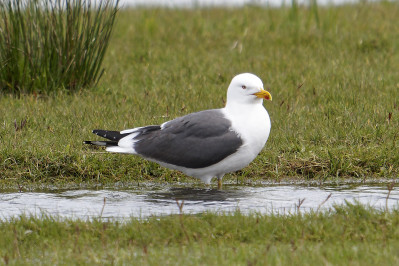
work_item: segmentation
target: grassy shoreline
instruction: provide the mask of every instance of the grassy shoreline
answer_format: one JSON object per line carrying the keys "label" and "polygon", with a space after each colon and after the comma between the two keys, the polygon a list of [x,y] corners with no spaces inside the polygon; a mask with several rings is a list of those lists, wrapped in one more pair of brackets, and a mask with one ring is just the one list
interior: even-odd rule
{"label": "grassy shoreline", "polygon": [[[378,178],[397,179],[399,172],[399,130],[399,101],[396,96],[399,89],[399,25],[395,22],[399,14],[399,4],[385,2],[319,8],[315,9],[303,7],[220,9],[181,10],[159,9],[142,9],[120,10],[104,65],[106,72],[97,88],[72,94],[59,93],[55,96],[23,95],[19,98],[3,94],[0,99],[0,183],[1,187],[25,185],[111,184],[117,182],[192,182],[191,178],[133,156],[110,154],[83,146],[82,141],[96,138],[90,133],[93,128],[121,129],[150,124],[158,124],[175,117],[196,111],[223,107],[227,85],[235,74],[248,71],[259,75],[273,96],[273,103],[264,103],[272,119],[272,131],[265,149],[249,167],[225,177],[226,182],[269,181],[277,182],[288,179],[321,181]],[[26,124],[19,128],[26,118]],[[364,21],[374,21],[371,25]]]}
{"label": "grassy shoreline", "polygon": [[262,215],[258,214],[244,215],[239,212],[228,214],[205,213],[200,215],[176,215],[164,217],[153,217],[143,220],[133,218],[124,222],[95,220],[90,221],[62,219],[46,216],[40,218],[21,216],[8,221],[0,221],[0,261],[12,265],[31,265],[39,262],[43,265],[64,264],[107,264],[168,265],[196,265],[200,264],[215,265],[263,265],[267,264],[278,265],[296,264],[307,265],[325,264],[334,265],[348,264],[353,265],[378,265],[383,264],[394,265],[399,262],[398,250],[399,246],[399,213],[398,209],[387,212],[355,204],[349,204],[335,207],[326,212],[298,213],[291,215]]}

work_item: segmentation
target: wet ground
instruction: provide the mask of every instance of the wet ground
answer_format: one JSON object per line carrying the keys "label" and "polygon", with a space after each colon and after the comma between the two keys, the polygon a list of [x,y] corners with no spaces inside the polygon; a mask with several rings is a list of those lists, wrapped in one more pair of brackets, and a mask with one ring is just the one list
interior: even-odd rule
{"label": "wet ground", "polygon": [[298,211],[305,212],[312,210],[327,210],[335,204],[343,204],[347,201],[352,202],[356,201],[378,208],[391,208],[398,207],[399,201],[399,188],[394,186],[387,201],[388,191],[387,184],[367,185],[313,186],[305,185],[278,185],[256,186],[229,185],[220,190],[205,188],[195,188],[188,186],[178,187],[155,185],[150,185],[126,188],[93,190],[89,189],[37,191],[33,192],[12,192],[0,191],[0,218],[5,219],[19,215],[23,213],[37,215],[44,213],[54,216],[85,219],[96,217],[116,219],[123,219],[131,217],[138,217],[143,218],[151,216],[167,215],[180,213],[178,205],[184,202],[182,210],[186,213],[196,214],[208,211],[227,212],[232,212],[238,209],[244,213],[252,212],[290,214]]}

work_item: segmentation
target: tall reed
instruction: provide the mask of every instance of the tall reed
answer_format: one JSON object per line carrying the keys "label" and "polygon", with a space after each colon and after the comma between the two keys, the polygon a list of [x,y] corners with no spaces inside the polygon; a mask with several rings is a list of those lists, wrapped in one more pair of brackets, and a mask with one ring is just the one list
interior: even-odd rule
{"label": "tall reed", "polygon": [[101,77],[104,71],[101,66],[109,41],[118,8],[119,0],[99,0],[95,2],[90,0],[1,0],[0,5],[0,92],[27,93],[42,93],[47,94],[60,90],[75,91],[95,84]]}

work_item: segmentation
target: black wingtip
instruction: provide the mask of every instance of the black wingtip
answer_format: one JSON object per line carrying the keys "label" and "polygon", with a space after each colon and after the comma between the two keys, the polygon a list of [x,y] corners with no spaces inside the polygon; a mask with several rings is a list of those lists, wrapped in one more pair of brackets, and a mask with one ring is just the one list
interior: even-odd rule
{"label": "black wingtip", "polygon": [[121,134],[120,131],[117,131],[105,130],[96,129],[91,132],[95,134],[98,136],[108,139],[112,141],[119,141],[119,140],[129,134]]}

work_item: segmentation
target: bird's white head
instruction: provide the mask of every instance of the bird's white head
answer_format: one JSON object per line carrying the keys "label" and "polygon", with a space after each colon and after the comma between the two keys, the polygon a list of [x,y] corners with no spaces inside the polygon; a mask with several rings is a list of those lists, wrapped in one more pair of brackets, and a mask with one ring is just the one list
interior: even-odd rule
{"label": "bird's white head", "polygon": [[253,74],[249,73],[243,73],[234,77],[231,82],[228,89],[227,94],[227,105],[239,103],[243,104],[247,104],[262,103],[263,99],[272,100],[272,97],[269,92],[263,89],[263,84],[260,78]]}

